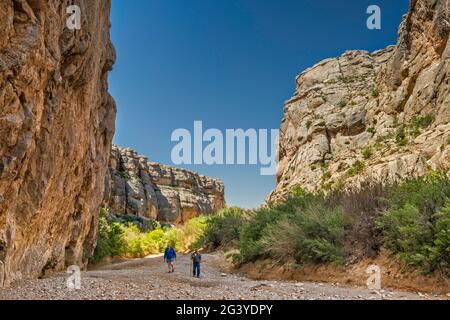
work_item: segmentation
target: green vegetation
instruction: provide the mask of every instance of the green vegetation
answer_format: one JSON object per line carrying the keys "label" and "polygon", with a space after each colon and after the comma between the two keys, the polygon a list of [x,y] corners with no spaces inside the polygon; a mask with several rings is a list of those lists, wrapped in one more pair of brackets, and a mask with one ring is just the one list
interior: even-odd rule
{"label": "green vegetation", "polygon": [[337,80],[342,82],[345,83],[350,83],[354,82],[357,78],[357,76],[346,76],[342,75],[337,77]]}
{"label": "green vegetation", "polygon": [[410,135],[414,137],[416,137],[420,134],[422,129],[426,129],[427,128],[435,121],[435,117],[432,115],[425,115],[427,116],[418,117],[414,117],[411,122],[408,126]]}
{"label": "green vegetation", "polygon": [[363,161],[357,160],[350,169],[349,169],[347,173],[349,177],[352,177],[364,171],[365,165]]}
{"label": "green vegetation", "polygon": [[307,129],[308,131],[310,129],[312,125],[312,121],[311,120],[307,120],[305,124],[305,126]]}
{"label": "green vegetation", "polygon": [[408,142],[407,134],[404,126],[402,126],[398,128],[395,135],[395,141],[398,146],[405,146]]}
{"label": "green vegetation", "polygon": [[328,207],[322,201],[312,202],[303,207],[300,207],[291,215],[284,216],[273,224],[268,225],[265,229],[262,237],[258,240],[261,253],[279,261],[288,262],[293,259],[296,264],[315,263],[331,263],[342,264],[345,258],[344,239],[345,226],[349,223],[340,208]]}
{"label": "green vegetation", "polygon": [[320,163],[320,166],[322,170],[328,170],[329,166],[330,165],[326,162],[324,161]]}
{"label": "green vegetation", "polygon": [[363,158],[366,159],[366,160],[371,158],[373,154],[373,148],[371,147],[367,147],[362,150],[362,152]]}
{"label": "green vegetation", "polygon": [[[298,186],[293,187],[290,196],[283,202],[270,204],[255,210],[244,210],[236,207],[226,208],[214,215],[192,219],[185,226],[177,228],[162,228],[157,224],[153,230],[144,232],[130,224],[126,226],[108,221],[103,211],[100,221],[98,244],[92,261],[97,262],[108,256],[141,257],[148,254],[161,252],[170,242],[179,252],[187,251],[194,248],[221,249],[229,251],[233,248],[232,257],[236,263],[245,263],[261,259],[272,259],[283,265],[301,266],[307,264],[339,264],[367,257],[373,257],[383,248],[389,251],[408,267],[426,273],[436,272],[450,277],[450,180],[445,174],[430,172],[426,177],[409,180],[392,186],[374,185],[362,186],[361,190],[350,192],[332,191],[326,194],[306,192]],[[364,170],[364,163],[358,160],[349,170],[347,176]],[[344,183],[339,179],[335,184]]]}
{"label": "green vegetation", "polygon": [[369,127],[367,130],[367,132],[373,135],[376,133],[376,129],[373,127]]}
{"label": "green vegetation", "polygon": [[379,92],[377,88],[373,88],[371,92],[372,97],[374,98],[378,98],[379,96]]}
{"label": "green vegetation", "polygon": [[293,219],[298,211],[303,210],[320,200],[320,197],[303,191],[302,189],[297,187],[292,190],[292,196],[283,203],[273,204],[269,204],[267,207],[256,210],[251,213],[249,221],[242,227],[240,234],[240,240],[238,247],[240,254],[236,257],[237,261],[242,262],[252,261],[264,256],[268,250],[266,246],[267,240],[262,240],[268,233],[268,227],[274,232],[273,226],[277,225],[279,221],[286,221],[286,219]]}
{"label": "green vegetation", "polygon": [[[270,204],[263,208],[245,213],[236,211],[236,219],[219,218],[220,222],[212,229],[219,228],[229,229],[222,224],[229,222],[235,226],[229,238],[239,251],[234,257],[236,263],[244,263],[266,258],[272,259],[286,265],[320,264],[325,263],[341,264],[350,258],[354,258],[355,252],[362,252],[360,258],[375,254],[383,247],[399,257],[407,265],[425,273],[436,272],[450,276],[450,180],[444,175],[431,172],[428,176],[408,181],[388,187],[372,186],[354,193],[334,193],[327,195],[307,193],[298,186],[293,188],[291,196],[282,203]],[[358,251],[355,247],[356,242],[359,246]],[[242,223],[235,223],[241,219]]]}
{"label": "green vegetation", "polygon": [[103,258],[111,256],[119,256],[123,253],[123,249],[125,244],[123,237],[124,232],[122,226],[118,223],[108,223],[106,216],[106,210],[102,209],[100,216],[99,223],[98,236],[97,245],[95,249],[94,254],[91,260],[94,263],[101,261]]}
{"label": "green vegetation", "polygon": [[323,173],[321,177],[322,182],[324,182],[330,179],[332,175],[330,171],[327,171]]}
{"label": "green vegetation", "polygon": [[422,131],[427,128],[435,121],[435,117],[432,115],[425,115],[427,116],[414,117],[410,123],[406,125],[404,124],[398,125],[398,119],[396,119],[396,124],[397,130],[395,134],[395,141],[398,146],[404,146],[409,142],[409,137],[414,138],[418,136]]}
{"label": "green vegetation", "polygon": [[239,234],[240,230],[247,220],[248,213],[244,210],[236,207],[229,207],[222,210],[217,214],[209,216],[206,221],[207,225],[202,235],[197,242],[197,247],[208,247],[210,248],[227,247],[234,244],[239,240]]}
{"label": "green vegetation", "polygon": [[96,263],[107,257],[121,257],[134,258],[143,257],[152,254],[161,253],[169,244],[175,247],[177,251],[187,251],[195,247],[199,239],[204,233],[206,227],[207,217],[200,217],[189,220],[183,227],[177,228],[162,227],[156,222],[154,229],[150,231],[142,231],[135,225],[130,222],[127,226],[117,222],[107,221],[107,209],[102,209],[99,225],[98,240],[91,262]]}
{"label": "green vegetation", "polygon": [[130,180],[131,178],[130,174],[128,172],[124,171],[120,171],[119,174],[122,178],[126,180]]}
{"label": "green vegetation", "polygon": [[[435,121],[435,117],[432,115],[428,115],[424,116],[418,116],[413,118],[409,124],[400,124],[398,118],[394,118],[394,122],[393,126],[396,128],[396,132],[389,133],[382,136],[377,137],[375,142],[373,146],[376,150],[383,146],[383,143],[389,140],[394,139],[395,143],[399,146],[403,146],[407,145],[411,138],[413,139],[419,135],[422,131],[430,126]],[[367,129],[367,133],[375,134],[376,132],[375,127],[371,127]]]}
{"label": "green vegetation", "polygon": [[338,103],[338,107],[342,108],[346,107],[347,103],[347,101],[346,100],[342,100]]}
{"label": "green vegetation", "polygon": [[406,182],[390,190],[388,200],[388,209],[377,221],[377,226],[384,236],[383,241],[384,245],[410,266],[419,268],[426,273],[438,270],[450,277],[450,180],[442,174],[432,173],[426,177]]}

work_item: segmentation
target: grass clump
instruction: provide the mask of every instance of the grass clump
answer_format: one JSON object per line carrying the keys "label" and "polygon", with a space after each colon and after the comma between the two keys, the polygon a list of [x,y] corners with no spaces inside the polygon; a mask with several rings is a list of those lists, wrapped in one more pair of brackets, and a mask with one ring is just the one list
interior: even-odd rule
{"label": "grass clump", "polygon": [[363,158],[367,160],[371,158],[373,154],[373,148],[371,147],[367,147],[362,150],[362,152]]}
{"label": "grass clump", "polygon": [[377,88],[373,88],[371,92],[372,97],[374,98],[378,98],[379,96],[379,92]]}
{"label": "grass clump", "polygon": [[395,135],[395,141],[398,146],[405,146],[408,142],[407,134],[404,126],[402,126],[398,128]]}
{"label": "grass clump", "polygon": [[347,173],[349,177],[352,177],[357,175],[358,174],[363,172],[365,167],[365,165],[363,161],[357,160],[350,169],[349,169]]}
{"label": "grass clump", "polygon": [[421,130],[428,128],[435,120],[435,116],[431,115],[425,115],[427,116],[414,117],[408,127],[411,136],[416,137],[421,134]]}
{"label": "grass clump", "polygon": [[341,75],[337,77],[338,81],[340,81],[347,84],[347,83],[351,83],[355,81],[357,77],[355,76],[351,76],[351,75],[349,76]]}
{"label": "grass clump", "polygon": [[338,107],[343,108],[347,106],[347,102],[346,100],[342,100],[338,103]]}

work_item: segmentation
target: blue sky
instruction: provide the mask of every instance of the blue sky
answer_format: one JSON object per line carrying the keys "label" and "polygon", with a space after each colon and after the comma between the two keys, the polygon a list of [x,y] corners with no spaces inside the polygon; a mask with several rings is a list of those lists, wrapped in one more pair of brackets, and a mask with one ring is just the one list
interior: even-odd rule
{"label": "blue sky", "polygon": [[[378,50],[396,42],[398,26],[408,7],[408,0],[349,0],[343,1],[325,0],[112,0],[112,39],[117,51],[117,62],[110,76],[110,91],[117,103],[118,112],[114,144],[133,148],[153,161],[171,165],[171,151],[175,143],[171,141],[171,133],[178,128],[193,129],[194,120],[202,120],[204,128],[232,129],[237,128],[278,129],[282,118],[284,101],[291,97],[295,89],[294,79],[301,71],[326,58],[338,56],[348,49]],[[227,204],[248,207],[260,206],[275,185],[275,176],[260,176],[259,165],[183,165],[188,169],[219,178],[225,182]],[[380,6],[382,13],[382,30],[370,30],[366,28],[367,7],[373,4]]]}

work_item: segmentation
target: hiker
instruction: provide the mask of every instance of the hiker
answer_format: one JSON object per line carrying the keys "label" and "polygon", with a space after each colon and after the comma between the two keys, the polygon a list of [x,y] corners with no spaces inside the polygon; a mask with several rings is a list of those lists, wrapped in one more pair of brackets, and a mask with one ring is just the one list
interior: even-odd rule
{"label": "hiker", "polygon": [[165,249],[164,256],[164,261],[167,262],[168,266],[168,273],[173,273],[174,271],[174,267],[173,263],[176,259],[176,253],[174,248],[170,245]]}
{"label": "hiker", "polygon": [[193,265],[193,276],[199,278],[200,278],[200,269],[201,259],[201,255],[196,249],[192,255],[191,254],[191,258]]}

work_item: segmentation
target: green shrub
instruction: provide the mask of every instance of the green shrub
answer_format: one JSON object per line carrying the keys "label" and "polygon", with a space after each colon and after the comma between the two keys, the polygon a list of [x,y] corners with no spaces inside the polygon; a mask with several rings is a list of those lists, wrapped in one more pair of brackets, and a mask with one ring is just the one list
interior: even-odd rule
{"label": "green shrub", "polygon": [[440,270],[448,275],[450,274],[450,201],[450,181],[444,175],[433,173],[425,177],[405,182],[397,187],[391,187],[388,197],[388,209],[376,222],[379,229],[383,234],[384,246],[397,255],[406,263],[411,266],[416,267],[427,273]]}
{"label": "green shrub", "polygon": [[369,127],[367,130],[367,132],[373,135],[376,133],[376,129],[373,127]]}
{"label": "green shrub", "polygon": [[312,121],[311,120],[307,120],[305,124],[306,129],[309,130],[310,129],[312,125]]}
{"label": "green shrub", "polygon": [[117,223],[108,223],[106,216],[106,210],[102,209],[99,220],[97,244],[93,255],[91,259],[92,262],[95,263],[99,262],[106,257],[120,256],[123,252],[124,245],[125,243],[123,238],[124,232],[123,226]]}
{"label": "green shrub", "polygon": [[95,264],[107,257],[116,257],[138,258],[153,254],[160,253],[170,244],[178,251],[185,252],[191,250],[195,245],[203,234],[206,224],[207,217],[198,217],[190,220],[183,226],[171,228],[165,227],[162,228],[158,223],[154,223],[154,229],[150,231],[141,231],[138,226],[130,222],[126,225],[115,222],[108,222],[104,212],[100,217],[97,245],[93,256],[90,261]]}
{"label": "green shrub", "polygon": [[398,146],[404,146],[408,143],[408,139],[406,133],[405,128],[406,127],[402,126],[397,129],[395,137],[395,141]]}
{"label": "green shrub", "polygon": [[342,212],[339,208],[331,208],[322,203],[315,203],[303,209],[300,209],[292,215],[287,216],[266,228],[259,244],[263,248],[263,252],[272,258],[285,262],[294,259],[297,264],[312,263],[343,263],[345,258],[344,242],[345,226],[349,224]]}
{"label": "green shrub", "polygon": [[412,137],[416,137],[420,134],[422,129],[426,129],[427,128],[435,121],[435,117],[432,115],[427,115],[425,116],[417,116],[413,118],[411,122],[408,126],[408,132]]}
{"label": "green shrub", "polygon": [[260,240],[265,233],[265,229],[269,226],[275,224],[283,218],[287,218],[293,215],[299,210],[303,209],[315,202],[320,201],[320,196],[306,192],[299,187],[293,188],[292,194],[288,199],[283,202],[274,204],[269,204],[267,207],[251,212],[249,221],[242,227],[240,235],[240,241],[237,248],[240,249],[239,262],[244,262],[253,261],[264,254],[264,248]]}
{"label": "green shrub", "polygon": [[411,126],[416,127],[420,127],[418,128],[424,129],[428,128],[435,120],[435,116],[433,115],[427,115],[425,116],[415,117],[412,119]]}
{"label": "green shrub", "polygon": [[189,220],[181,229],[181,236],[180,234],[181,240],[178,245],[180,251],[191,251],[194,249],[201,249],[198,245],[199,241],[204,234],[208,223],[208,216],[200,216]]}
{"label": "green shrub", "polygon": [[430,258],[433,264],[432,265],[433,268],[438,269],[448,276],[450,276],[450,205],[448,202],[445,207],[440,210],[434,217],[436,219],[435,224],[435,233],[434,238],[433,245],[430,250]]}
{"label": "green shrub", "polygon": [[120,171],[119,174],[122,178],[126,180],[130,180],[131,178],[130,174],[128,172],[124,171]]}
{"label": "green shrub", "polygon": [[363,172],[365,167],[365,165],[363,161],[357,160],[353,165],[348,171],[347,173],[349,177],[352,177],[358,174]]}
{"label": "green shrub", "polygon": [[399,185],[391,186],[388,190],[388,204],[390,208],[401,208],[408,204],[410,204],[416,207],[425,215],[430,216],[445,205],[447,198],[450,198],[450,181],[443,173],[435,172],[431,172],[425,176],[404,182]]}
{"label": "green shrub", "polygon": [[378,98],[379,96],[379,92],[377,88],[373,88],[371,92],[372,97],[374,98]]}
{"label": "green shrub", "polygon": [[362,150],[362,152],[363,158],[366,159],[366,160],[371,158],[373,153],[373,149],[371,147],[367,147]]}
{"label": "green shrub", "polygon": [[336,78],[340,81],[344,82],[345,83],[350,83],[355,81],[357,77],[355,76],[351,76],[353,75],[347,76],[341,75]]}
{"label": "green shrub", "polygon": [[197,246],[211,247],[214,248],[231,245],[239,239],[240,229],[245,223],[248,214],[242,209],[235,207],[227,207],[219,212],[218,214],[209,216],[207,219],[204,231],[202,235],[197,242]]}
{"label": "green shrub", "polygon": [[332,175],[330,171],[327,171],[323,173],[321,177],[321,181],[324,182],[328,180],[332,177]]}

